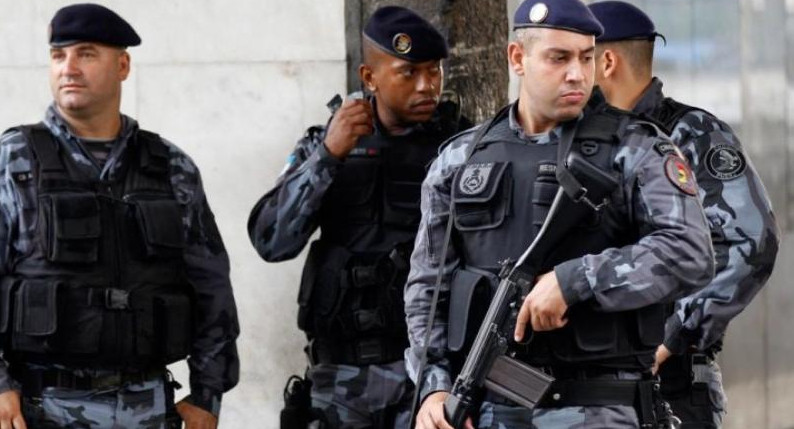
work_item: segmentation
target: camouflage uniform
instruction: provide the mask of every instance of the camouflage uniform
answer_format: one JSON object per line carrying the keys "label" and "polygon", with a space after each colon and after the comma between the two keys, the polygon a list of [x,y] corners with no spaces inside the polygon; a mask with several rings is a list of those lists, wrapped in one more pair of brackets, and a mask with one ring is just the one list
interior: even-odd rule
{"label": "camouflage uniform", "polygon": [[[646,307],[663,300],[671,300],[705,285],[713,276],[713,254],[702,209],[697,199],[674,186],[670,177],[665,177],[665,157],[655,148],[668,140],[647,126],[633,122],[622,133],[613,166],[621,181],[613,196],[613,201],[627,201],[617,216],[641,230],[640,242],[571,260],[555,267],[565,301],[572,309],[577,305],[594,305],[604,312],[616,312]],[[439,270],[450,206],[453,179],[466,161],[466,153],[473,139],[473,132],[467,132],[451,140],[431,167],[422,189],[422,218],[411,262],[411,269],[405,291],[405,303],[411,348],[405,352],[409,375],[416,381],[428,321],[435,280]],[[631,407],[568,407],[553,409],[535,408],[532,416],[525,410],[486,403],[479,427],[557,427],[634,427],[638,425],[636,413]],[[457,239],[452,239],[444,264],[440,299],[429,345],[427,366],[421,382],[421,398],[435,391],[448,391],[453,386],[447,344],[451,275],[463,264]],[[561,132],[559,127],[540,137],[525,135],[516,118],[516,102],[506,120],[517,138],[529,144],[557,144]],[[642,373],[621,371],[611,377],[622,379],[639,379]],[[647,374],[653,357],[641,362]],[[561,266],[567,274],[560,276]]]}
{"label": "camouflage uniform", "polygon": [[[372,216],[380,220],[359,227],[353,232],[330,231],[321,226],[321,221],[329,221],[328,208],[337,201],[329,197],[329,189],[352,158],[362,159],[367,151],[359,144],[344,161],[334,158],[324,145],[326,126],[313,126],[308,129],[287,159],[287,163],[274,188],[262,197],[252,211],[248,226],[251,241],[264,260],[272,262],[295,258],[319,227],[322,232],[321,239],[335,242],[347,251],[362,254],[388,253],[398,243],[412,244],[415,234],[416,221],[399,228],[383,229],[384,219],[377,214]],[[397,359],[365,365],[340,364],[336,362],[317,362],[312,351],[318,339],[334,342],[333,338],[327,339],[301,326],[306,331],[312,344],[306,348],[312,364],[307,375],[312,382],[312,406],[321,409],[331,428],[408,427],[413,386],[408,379],[401,356],[407,340],[402,326],[397,338],[392,338]],[[417,125],[393,145],[414,140],[426,139],[434,154],[443,139],[435,137],[441,123],[445,123],[439,111],[429,122]],[[375,118],[375,133],[372,138],[390,139]],[[403,281],[391,285],[401,296]],[[454,133],[467,122],[462,120],[454,124]],[[377,194],[374,199],[380,202],[383,197]],[[375,187],[373,193],[384,192]],[[346,236],[328,238],[333,234]],[[418,219],[418,207],[414,216]],[[406,272],[408,254],[405,257]],[[402,303],[396,309],[402,311]],[[383,162],[390,156],[386,153]],[[339,305],[345,308],[346,302]]]}
{"label": "camouflage uniform", "polygon": [[[765,188],[751,162],[744,154],[738,138],[727,124],[705,111],[696,109],[686,112],[671,128],[670,137],[680,148],[693,167],[700,189],[699,195],[711,230],[717,264],[715,278],[707,287],[676,302],[674,314],[667,321],[665,345],[675,355],[662,368],[663,391],[671,390],[667,397],[676,412],[684,421],[713,422],[714,427],[720,427],[725,411],[725,399],[719,367],[713,358],[720,348],[722,339],[729,322],[745,308],[766,282],[772,271],[777,253],[780,235]],[[704,384],[708,386],[707,403],[696,404],[697,399],[692,397],[688,368],[692,350],[708,355],[706,364],[702,365]],[[664,100],[661,81],[655,77],[633,110],[637,113],[658,117]],[[682,387],[676,378],[686,378]]]}
{"label": "camouflage uniform", "polygon": [[[218,416],[222,394],[238,382],[239,364],[235,341],[239,333],[235,304],[229,279],[229,260],[203,190],[198,169],[190,158],[174,145],[164,141],[169,150],[169,177],[178,203],[183,206],[186,244],[183,256],[187,277],[195,293],[196,315],[191,352],[187,361],[191,373],[189,402]],[[101,392],[46,388],[42,398],[24,398],[27,412],[45,416],[63,427],[110,427],[107,419],[116,419],[116,427],[162,427],[166,393],[164,380],[165,368],[150,379],[117,386]],[[37,232],[38,203],[36,186],[23,186],[34,179],[35,169],[30,148],[20,132],[12,130],[0,137],[0,206],[4,220],[0,225],[0,267],[4,275],[13,275],[14,262],[33,248]],[[47,111],[43,122],[56,139],[60,150],[69,154],[86,176],[106,180],[115,180],[122,176],[129,161],[128,153],[138,126],[136,121],[122,114],[122,131],[102,169],[52,105]],[[0,392],[20,387],[9,374],[9,369],[21,367],[27,363],[0,361]],[[78,375],[105,376],[112,373],[101,369],[69,368],[57,366]]]}

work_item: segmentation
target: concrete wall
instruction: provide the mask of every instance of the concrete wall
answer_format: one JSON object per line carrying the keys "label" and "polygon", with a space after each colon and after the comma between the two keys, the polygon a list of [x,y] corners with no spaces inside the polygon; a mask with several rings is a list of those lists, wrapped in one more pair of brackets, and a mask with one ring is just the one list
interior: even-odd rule
{"label": "concrete wall", "polygon": [[[248,241],[245,221],[252,206],[272,185],[294,143],[307,126],[327,120],[326,101],[337,92],[345,92],[344,0],[236,0],[232,1],[210,0],[99,0],[130,21],[144,40],[142,46],[130,49],[133,62],[132,75],[124,87],[122,112],[138,119],[142,127],[156,131],[185,149],[200,167],[210,204],[214,211],[232,261],[232,277],[243,332],[238,343],[242,362],[241,384],[224,398],[222,421],[224,427],[277,427],[283,383],[290,372],[302,373],[305,363],[302,353],[303,340],[295,326],[296,290],[302,260],[276,265],[261,262]],[[0,79],[0,128],[40,120],[51,98],[47,85],[48,68],[47,25],[55,10],[69,2],[61,0],[0,0]],[[176,368],[180,380],[186,383],[187,373],[182,367]]]}

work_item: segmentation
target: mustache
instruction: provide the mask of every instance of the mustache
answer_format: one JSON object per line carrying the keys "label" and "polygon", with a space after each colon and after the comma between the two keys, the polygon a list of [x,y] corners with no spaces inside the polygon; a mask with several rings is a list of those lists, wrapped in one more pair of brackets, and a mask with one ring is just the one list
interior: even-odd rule
{"label": "mustache", "polygon": [[438,104],[440,97],[436,96],[432,96],[434,97],[425,97],[421,99],[411,102],[410,107],[414,107],[425,104],[428,104],[432,102],[434,104]]}
{"label": "mustache", "polygon": [[78,86],[83,87],[87,86],[87,84],[84,80],[78,79],[69,79],[58,83],[58,87],[61,88],[67,86]]}

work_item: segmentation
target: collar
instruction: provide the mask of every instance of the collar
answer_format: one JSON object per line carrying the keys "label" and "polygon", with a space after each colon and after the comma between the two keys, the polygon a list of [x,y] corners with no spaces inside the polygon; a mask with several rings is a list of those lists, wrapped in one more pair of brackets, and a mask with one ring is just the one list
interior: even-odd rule
{"label": "collar", "polygon": [[521,139],[532,143],[541,144],[556,143],[561,133],[561,125],[557,126],[548,132],[541,134],[527,134],[523,129],[518,119],[518,99],[509,107],[508,124],[509,128]]}
{"label": "collar", "polygon": [[652,116],[658,104],[665,98],[662,89],[663,83],[655,76],[643,93],[640,99],[632,111],[635,113]]}
{"label": "collar", "polygon": [[[53,102],[47,109],[45,113],[44,122],[54,135],[64,140],[77,142],[81,142],[81,138],[75,135],[64,118],[59,113]],[[138,129],[137,121],[125,115],[121,114],[121,131],[116,140],[125,141]]]}

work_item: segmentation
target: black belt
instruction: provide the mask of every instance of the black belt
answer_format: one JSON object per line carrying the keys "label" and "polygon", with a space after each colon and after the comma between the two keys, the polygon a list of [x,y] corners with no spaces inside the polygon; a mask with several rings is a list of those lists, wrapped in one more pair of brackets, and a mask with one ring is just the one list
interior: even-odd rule
{"label": "black belt", "polygon": [[54,368],[34,369],[22,367],[12,371],[12,376],[22,384],[22,394],[27,397],[40,397],[43,390],[49,387],[54,387],[81,390],[98,390],[118,388],[126,384],[136,384],[165,376],[165,369],[134,371],[114,371],[97,376],[83,375],[77,375],[73,371]]}
{"label": "black belt", "polygon": [[404,339],[376,338],[358,340],[336,341],[315,339],[310,342],[306,349],[311,365],[322,364],[362,365],[383,364],[393,362],[404,359],[404,352],[408,344]]}
{"label": "black belt", "polygon": [[656,383],[655,381],[637,380],[558,380],[552,383],[548,391],[537,405],[541,408],[554,408],[576,406],[609,406],[622,405],[636,407],[641,392],[639,388],[642,383]]}

